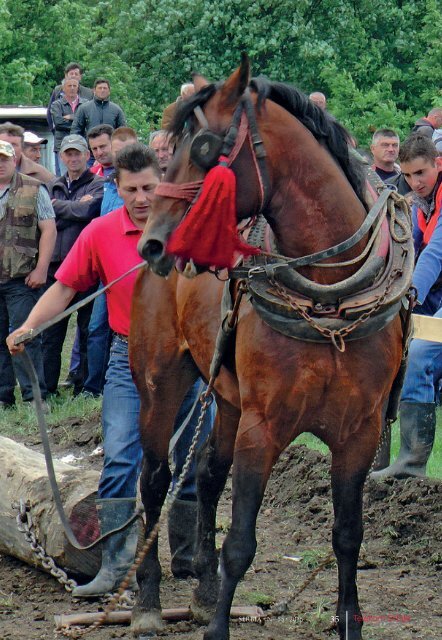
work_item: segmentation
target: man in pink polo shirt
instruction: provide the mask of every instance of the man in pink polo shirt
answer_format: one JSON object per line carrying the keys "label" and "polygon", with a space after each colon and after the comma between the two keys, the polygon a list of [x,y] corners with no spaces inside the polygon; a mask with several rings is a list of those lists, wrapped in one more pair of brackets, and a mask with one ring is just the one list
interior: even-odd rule
{"label": "man in pink polo shirt", "polygon": [[[155,188],[160,181],[161,172],[154,152],[139,142],[123,148],[117,156],[115,164],[117,188],[124,206],[92,221],[82,232],[55,275],[56,281],[39,300],[23,325],[8,337],[7,342],[12,355],[23,349],[13,344],[15,338],[49,320],[66,308],[78,291],[85,291],[100,281],[106,285],[140,262],[137,246],[147,219]],[[114,333],[103,396],[102,420],[104,447],[104,465],[99,484],[97,505],[102,535],[124,524],[134,512],[137,481],[140,469],[142,456],[139,434],[139,396],[131,375],[128,358],[128,342],[131,302],[136,276],[134,272],[106,291],[110,326]],[[80,597],[95,597],[116,589],[133,561],[136,550],[138,528],[136,522],[123,530],[111,535],[103,541],[101,570],[91,583],[74,588],[73,595]],[[195,521],[195,485],[193,472],[191,479],[185,481],[177,502],[181,510],[177,517],[183,530],[183,521],[193,519],[184,526],[185,535],[175,536],[175,549],[171,549],[173,556],[178,553],[180,560],[171,566],[177,577],[191,574],[191,553],[193,540],[188,539]],[[199,413],[197,402],[198,384],[187,394],[176,420],[175,429],[190,415],[188,432],[194,431]],[[206,421],[204,436],[211,430],[213,414]],[[175,458],[177,469],[182,468],[184,460],[179,459]],[[186,450],[179,454],[185,459]]]}

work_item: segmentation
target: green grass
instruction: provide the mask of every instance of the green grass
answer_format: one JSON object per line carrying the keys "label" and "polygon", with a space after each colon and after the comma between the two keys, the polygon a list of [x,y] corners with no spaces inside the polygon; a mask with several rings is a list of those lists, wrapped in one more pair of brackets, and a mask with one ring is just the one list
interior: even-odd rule
{"label": "green grass", "polygon": [[[442,479],[442,410],[440,407],[437,412],[437,420],[435,441],[432,452],[427,467],[427,474],[429,477]],[[310,434],[306,433],[299,436],[294,443],[297,445],[302,444],[312,449],[317,450],[324,454],[328,453],[328,447],[317,438]],[[391,460],[394,461],[398,455],[400,443],[400,437],[399,420],[392,426],[392,444],[391,448],[392,454]]]}
{"label": "green grass", "polygon": [[[52,425],[62,425],[73,420],[88,421],[100,423],[101,400],[92,398],[72,397],[71,393],[67,391],[63,391],[59,397],[49,400],[50,413],[46,416],[46,421],[49,427]],[[34,408],[24,403],[18,397],[16,405],[16,408],[0,412],[0,435],[13,438],[18,436],[22,438],[38,433],[38,424],[36,414]],[[69,441],[68,427],[66,433],[66,442]]]}
{"label": "green grass", "polygon": [[[46,417],[48,426],[68,423],[74,419],[100,423],[101,399],[86,398],[78,397],[73,399],[71,391],[62,389],[59,397],[48,400],[50,412]],[[0,411],[0,435],[13,438],[18,436],[24,438],[29,435],[38,434],[38,423],[34,408],[22,402],[20,392],[17,385],[16,390],[16,407],[13,409]],[[69,370],[70,356],[76,328],[75,318],[71,318],[62,354],[62,368],[60,377],[61,381],[65,379]],[[66,429],[66,442],[70,441],[68,429]]]}

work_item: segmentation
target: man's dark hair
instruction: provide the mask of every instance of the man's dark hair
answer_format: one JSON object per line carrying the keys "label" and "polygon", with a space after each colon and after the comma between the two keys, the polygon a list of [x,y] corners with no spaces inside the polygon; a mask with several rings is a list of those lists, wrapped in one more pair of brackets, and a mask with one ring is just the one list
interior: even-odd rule
{"label": "man's dark hair", "polygon": [[8,121],[7,122],[0,124],[0,134],[6,134],[11,136],[20,137],[23,143],[24,129],[20,126],[12,123]]}
{"label": "man's dark hair", "polygon": [[152,168],[157,177],[161,178],[162,174],[154,151],[141,143],[138,142],[127,146],[117,153],[114,165],[115,169],[116,180],[118,183],[122,169],[132,173],[138,173],[148,168]]}
{"label": "man's dark hair", "polygon": [[434,164],[438,156],[438,152],[435,145],[428,137],[418,133],[415,133],[405,140],[400,149],[399,154],[399,162],[410,162],[419,157],[423,158]]}
{"label": "man's dark hair", "polygon": [[101,84],[106,83],[110,90],[110,83],[108,79],[104,78],[97,78],[94,83],[94,90],[98,84]]}
{"label": "man's dark hair", "polygon": [[65,76],[69,71],[76,69],[78,69],[79,70],[81,75],[83,74],[83,69],[79,63],[75,62],[71,62],[67,64],[64,71],[65,72]]}
{"label": "man's dark hair", "polygon": [[372,143],[375,144],[380,137],[397,138],[399,138],[398,134],[392,129],[386,128],[382,128],[375,131],[372,138]]}
{"label": "man's dark hair", "polygon": [[93,127],[88,131],[87,136],[88,140],[96,138],[103,134],[107,135],[111,138],[114,130],[112,126],[107,124],[101,124]]}

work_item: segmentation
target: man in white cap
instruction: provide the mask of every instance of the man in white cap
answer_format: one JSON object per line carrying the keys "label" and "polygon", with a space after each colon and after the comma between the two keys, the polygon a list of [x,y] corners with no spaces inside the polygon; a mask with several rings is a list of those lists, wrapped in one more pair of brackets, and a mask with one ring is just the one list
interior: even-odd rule
{"label": "man in white cap", "polygon": [[55,176],[43,166],[26,157],[23,153],[24,129],[20,126],[9,122],[0,123],[0,139],[10,143],[14,149],[17,169],[20,173],[36,179],[47,185],[53,181]]}
{"label": "man in white cap", "polygon": [[[17,160],[14,148],[9,142],[0,140],[0,410],[15,406],[14,390],[16,374],[20,384],[23,400],[29,402],[33,400],[32,386],[25,369],[20,361],[15,362],[15,373],[5,342],[10,327],[17,327],[21,325],[36,303],[40,295],[39,289],[46,283],[49,264],[55,243],[56,235],[55,216],[47,190],[40,182],[17,171]],[[37,338],[28,350],[36,370],[43,399],[47,395],[43,371],[41,341]]]}
{"label": "man in white cap", "polygon": [[41,145],[47,145],[48,140],[40,137],[34,133],[30,131],[25,131],[23,135],[23,154],[34,162],[39,163],[41,156]]}

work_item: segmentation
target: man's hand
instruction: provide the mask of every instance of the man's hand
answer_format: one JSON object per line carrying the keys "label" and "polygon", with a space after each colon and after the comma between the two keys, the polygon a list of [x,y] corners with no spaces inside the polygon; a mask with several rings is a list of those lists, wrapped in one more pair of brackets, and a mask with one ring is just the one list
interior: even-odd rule
{"label": "man's hand", "polygon": [[79,202],[89,202],[93,200],[93,196],[89,195],[91,194],[86,194],[80,198]]}
{"label": "man's hand", "polygon": [[25,334],[31,331],[31,327],[24,325],[14,331],[7,337],[6,342],[8,348],[11,354],[12,355],[16,355],[23,352],[25,347],[24,343],[17,345],[14,344],[16,338]]}
{"label": "man's hand", "polygon": [[31,288],[35,289],[39,288],[45,284],[47,279],[47,269],[43,269],[37,265],[33,271],[31,271],[25,279],[25,284]]}

